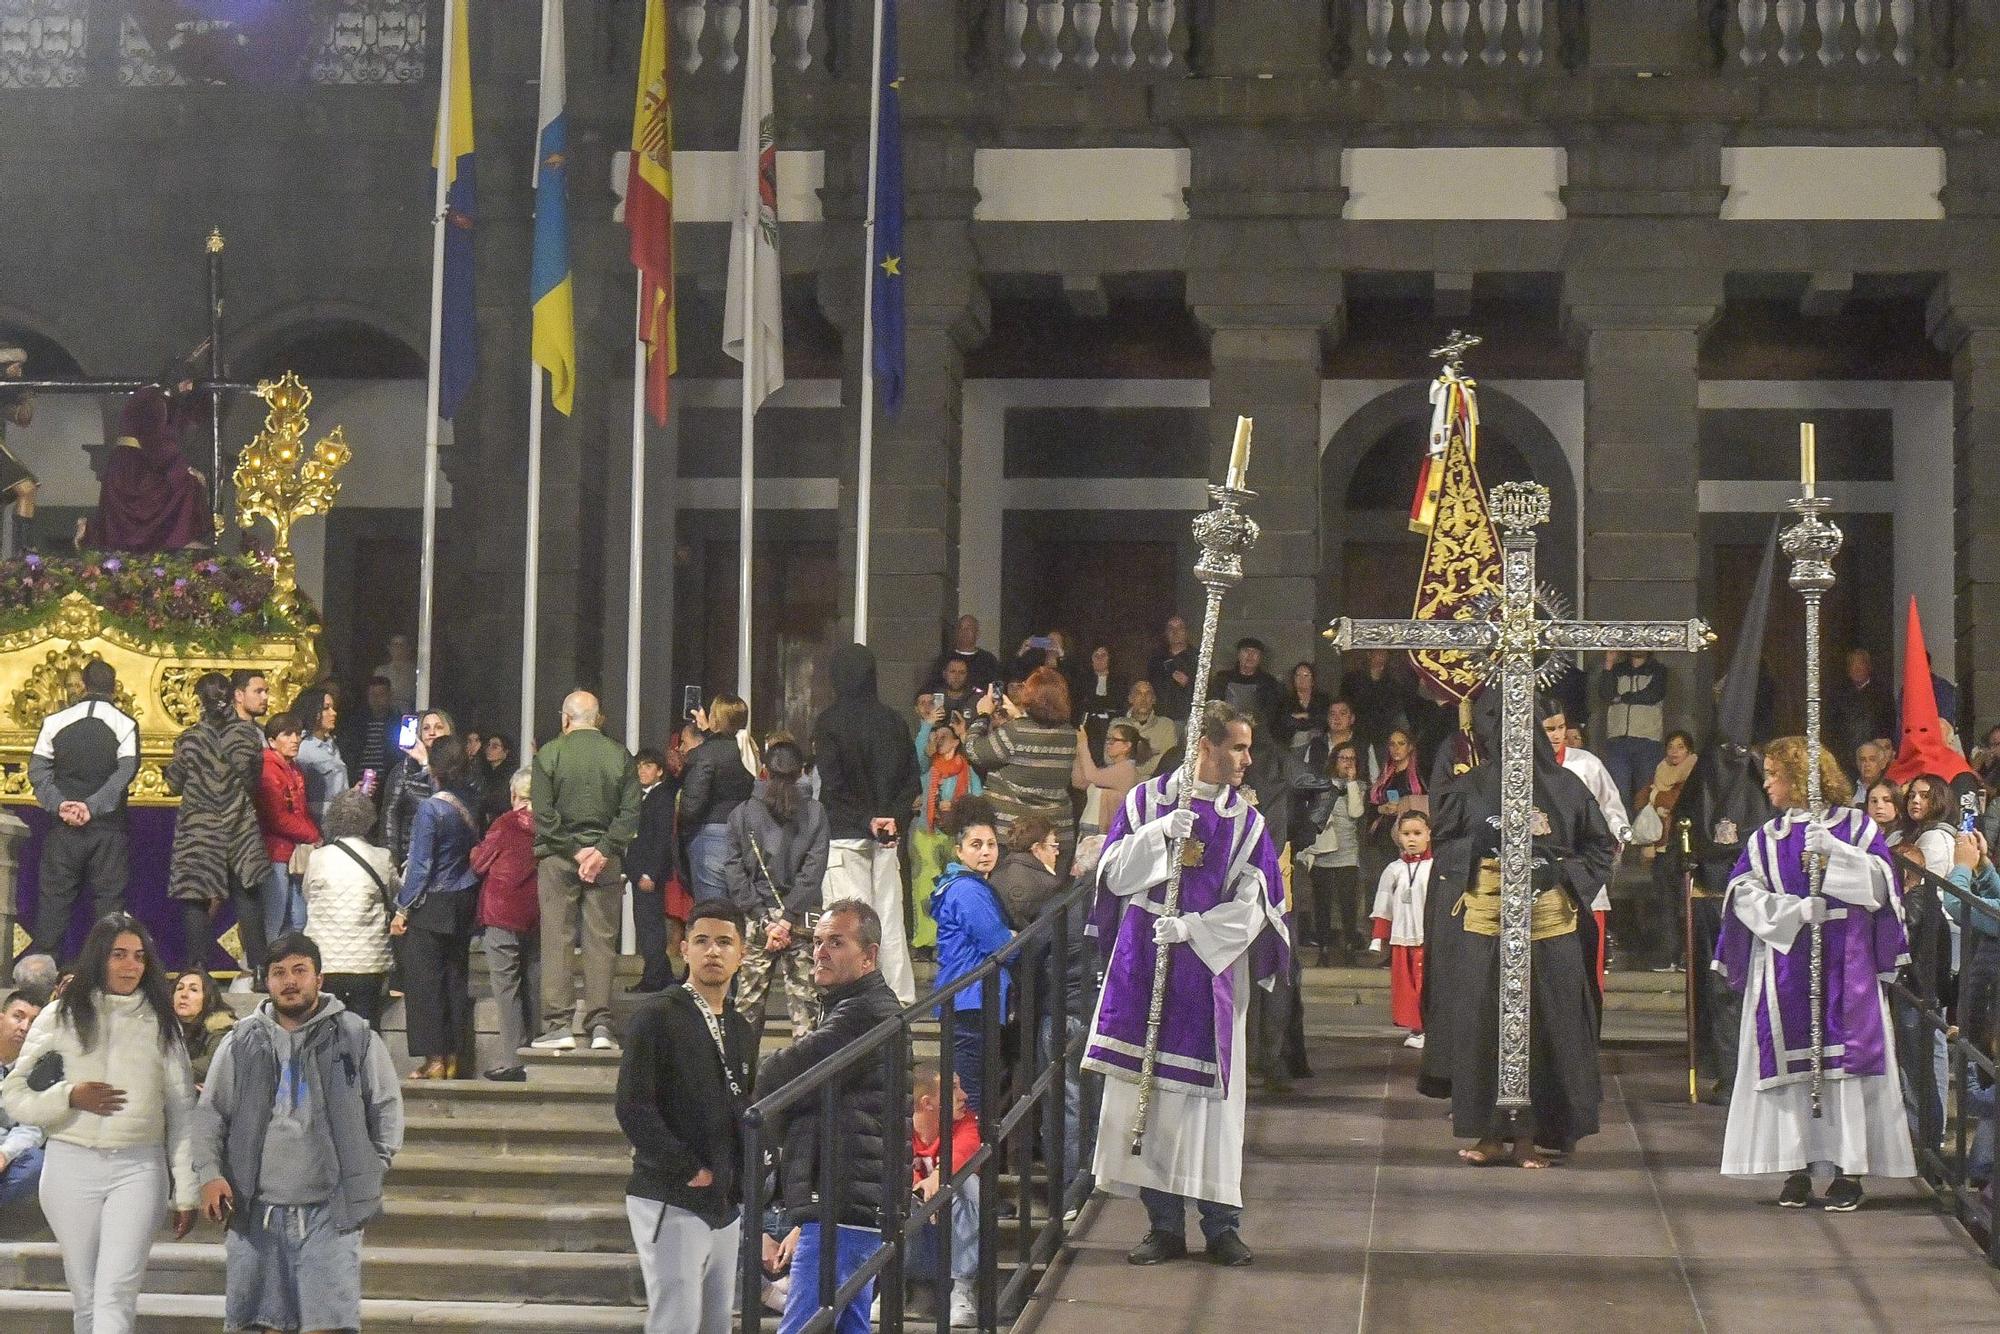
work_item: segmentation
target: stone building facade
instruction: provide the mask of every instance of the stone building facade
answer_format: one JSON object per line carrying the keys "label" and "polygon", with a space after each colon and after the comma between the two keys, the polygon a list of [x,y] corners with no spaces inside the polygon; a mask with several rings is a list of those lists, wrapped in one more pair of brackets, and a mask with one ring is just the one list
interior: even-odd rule
{"label": "stone building facade", "polygon": [[[869,632],[891,697],[913,688],[955,613],[977,611],[997,647],[1039,630],[1080,574],[1106,581],[1074,611],[1084,634],[1136,649],[1142,623],[1194,597],[1184,528],[1242,413],[1255,416],[1259,544],[1227,628],[1267,639],[1279,666],[1322,657],[1315,627],[1338,610],[1393,611],[1416,549],[1397,521],[1421,436],[1430,342],[1453,325],[1478,331],[1491,476],[1534,476],[1557,498],[1544,553],[1549,582],[1593,616],[1711,616],[1730,635],[1744,577],[1791,476],[1798,419],[1821,423],[1823,476],[1851,519],[1838,633],[1892,655],[1899,597],[1920,597],[1939,669],[1961,683],[1963,723],[2000,710],[2000,160],[2000,0],[906,0],[901,9],[909,309],[905,406],[876,430]],[[0,218],[19,263],[0,268],[0,325],[97,375],[151,366],[201,332],[197,243],[212,224],[228,233],[235,359],[243,370],[301,356],[358,381],[420,375],[428,296],[429,47],[396,79],[160,87],[132,80],[120,4],[91,0],[0,0]],[[814,662],[851,624],[870,6],[857,0],[778,0],[778,119],[790,383],[759,418],[759,718],[809,714]],[[649,440],[645,561],[648,730],[666,721],[683,683],[733,681],[736,409],[719,340],[729,161],[740,97],[742,0],[675,0],[682,370],[674,425]],[[571,682],[601,683],[622,711],[632,296],[616,194],[642,6],[569,4],[572,217],[582,372],[574,417],[551,416],[543,483],[541,715]],[[441,527],[440,693],[511,718],[518,671],[537,7],[513,0],[475,8],[481,376],[444,453],[453,504]],[[408,534],[410,490],[328,526],[323,594],[341,606],[390,573],[365,566],[366,534]],[[77,13],[91,24],[71,85],[35,86],[3,39],[28,11]],[[423,435],[420,406],[372,465],[404,478]],[[432,20],[422,0],[336,0],[330,10]],[[1677,672],[1680,713],[1698,722],[1706,667]]]}

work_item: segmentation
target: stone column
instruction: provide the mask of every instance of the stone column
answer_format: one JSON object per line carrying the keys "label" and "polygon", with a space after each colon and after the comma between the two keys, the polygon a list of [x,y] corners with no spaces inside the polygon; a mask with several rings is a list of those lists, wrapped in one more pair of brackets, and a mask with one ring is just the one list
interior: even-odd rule
{"label": "stone column", "polygon": [[1956,672],[1960,701],[1958,725],[1984,726],[2000,699],[2000,281],[1983,265],[1953,270],[1933,295],[1930,322],[1933,339],[1952,357],[1954,400],[1954,477]]}
{"label": "stone column", "polygon": [[[1661,270],[1580,270],[1567,274],[1566,317],[1585,350],[1584,614],[1596,618],[1680,618],[1699,614],[1698,392],[1700,339],[1721,306],[1720,275]],[[1671,661],[1670,726],[1702,717],[1712,668],[1681,656]]]}

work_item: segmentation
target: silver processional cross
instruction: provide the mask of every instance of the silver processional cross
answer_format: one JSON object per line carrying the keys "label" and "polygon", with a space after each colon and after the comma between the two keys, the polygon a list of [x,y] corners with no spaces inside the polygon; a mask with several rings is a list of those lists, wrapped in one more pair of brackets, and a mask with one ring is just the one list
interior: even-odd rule
{"label": "silver processional cross", "polygon": [[1705,621],[1600,621],[1542,619],[1536,610],[1535,529],[1549,518],[1549,493],[1539,485],[1510,483],[1494,487],[1489,498],[1490,513],[1502,532],[1501,598],[1457,620],[1337,620],[1327,636],[1341,649],[1455,650],[1484,658],[1501,692],[1501,869],[1499,1107],[1517,1108],[1529,1105],[1532,877],[1531,872],[1535,717],[1534,696],[1539,654],[1588,651],[1695,652],[1714,640]]}

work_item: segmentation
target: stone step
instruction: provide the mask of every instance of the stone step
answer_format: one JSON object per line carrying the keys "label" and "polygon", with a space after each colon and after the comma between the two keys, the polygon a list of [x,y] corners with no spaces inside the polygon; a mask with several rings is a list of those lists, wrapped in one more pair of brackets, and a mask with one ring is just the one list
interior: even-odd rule
{"label": "stone step", "polygon": [[[546,1156],[553,1153],[576,1157],[609,1158],[621,1163],[629,1163],[629,1147],[622,1131],[607,1109],[593,1108],[586,1114],[562,1116],[559,1120],[523,1118],[470,1112],[462,1115],[408,1115],[405,1124],[405,1152],[432,1152],[463,1155],[467,1170],[483,1170],[492,1157]],[[394,1170],[401,1170],[400,1155]]]}
{"label": "stone step", "polygon": [[[627,1254],[384,1246],[369,1238],[362,1268],[363,1296],[375,1300],[554,1301],[569,1305],[628,1307],[645,1303],[637,1257]],[[224,1290],[224,1244],[220,1240],[155,1243],[144,1280],[146,1293],[200,1295]],[[59,1246],[53,1242],[0,1243],[0,1285],[15,1290],[66,1292]]]}
{"label": "stone step", "polygon": [[612,1122],[616,1077],[609,1071],[583,1070],[537,1067],[525,1083],[506,1083],[475,1079],[440,1081],[403,1081],[402,1088],[405,1116],[441,1116],[486,1115],[532,1119],[544,1125],[567,1125],[576,1117]]}
{"label": "stone step", "polygon": [[[372,1334],[388,1331],[427,1334],[441,1330],[458,1330],[476,1334],[595,1334],[601,1331],[643,1331],[645,1323],[644,1309],[514,1301],[480,1302],[364,1299],[361,1305],[362,1325]],[[140,1296],[138,1328],[148,1334],[212,1334],[222,1326],[223,1298],[218,1295],[181,1295],[160,1293]],[[68,1291],[0,1291],[0,1328],[11,1334],[69,1334],[73,1327]]]}
{"label": "stone step", "polygon": [[553,1153],[549,1152],[483,1157],[452,1149],[414,1148],[399,1154],[389,1173],[385,1189],[391,1200],[444,1200],[543,1203],[620,1200],[631,1168],[628,1156]]}

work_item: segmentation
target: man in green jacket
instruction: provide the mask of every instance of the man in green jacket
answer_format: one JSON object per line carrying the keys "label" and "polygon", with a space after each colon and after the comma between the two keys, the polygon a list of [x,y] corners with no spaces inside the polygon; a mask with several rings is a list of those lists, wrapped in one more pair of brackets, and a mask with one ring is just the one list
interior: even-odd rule
{"label": "man in green jacket", "polygon": [[584,1013],[581,1031],[589,1033],[593,1050],[614,1050],[609,1008],[622,911],[622,857],[637,831],[641,792],[634,757],[600,730],[601,716],[595,695],[576,690],[562,704],[562,734],[536,752],[531,785],[542,951],[543,1033],[530,1044],[537,1050],[559,1051],[575,1049],[572,942],[581,910],[584,965]]}

